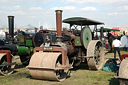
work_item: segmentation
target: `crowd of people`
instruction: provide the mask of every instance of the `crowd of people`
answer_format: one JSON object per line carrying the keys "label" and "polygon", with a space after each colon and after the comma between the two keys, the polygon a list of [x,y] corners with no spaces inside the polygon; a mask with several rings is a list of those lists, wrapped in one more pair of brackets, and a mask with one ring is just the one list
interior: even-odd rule
{"label": "crowd of people", "polygon": [[103,37],[101,41],[104,47],[104,51],[107,52],[112,51],[113,48],[114,54],[114,59],[116,59],[116,52],[118,52],[119,58],[119,60],[121,56],[120,52],[120,48],[121,44],[120,39],[119,41],[117,36],[114,36],[114,38],[111,43],[110,40],[106,39]]}

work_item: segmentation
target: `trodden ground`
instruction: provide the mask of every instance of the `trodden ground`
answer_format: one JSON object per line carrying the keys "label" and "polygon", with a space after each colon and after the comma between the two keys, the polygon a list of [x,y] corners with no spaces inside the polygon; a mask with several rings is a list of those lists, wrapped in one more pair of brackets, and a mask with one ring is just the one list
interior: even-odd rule
{"label": "trodden ground", "polygon": [[[106,72],[101,70],[97,71],[95,71],[89,70],[87,65],[83,63],[79,66],[71,70],[71,76],[68,77],[65,81],[59,82],[54,81],[38,80],[34,79],[30,76],[29,71],[29,70],[22,66],[19,60],[19,58],[17,61],[19,65],[16,68],[14,73],[8,76],[0,76],[0,85],[119,85],[119,80],[114,78],[115,73],[113,72]],[[113,57],[113,53],[109,53],[105,55],[105,58],[111,58]],[[121,51],[121,54],[125,54],[128,52]]]}

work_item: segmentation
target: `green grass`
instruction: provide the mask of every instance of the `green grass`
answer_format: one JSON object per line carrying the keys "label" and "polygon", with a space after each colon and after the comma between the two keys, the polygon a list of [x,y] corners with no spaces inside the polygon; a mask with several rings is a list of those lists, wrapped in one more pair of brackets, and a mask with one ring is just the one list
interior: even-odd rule
{"label": "green grass", "polygon": [[[59,82],[54,81],[38,80],[34,79],[30,76],[29,71],[29,70],[22,66],[20,62],[19,63],[19,64],[15,70],[16,71],[12,74],[8,76],[0,76],[0,85],[119,85],[119,83],[118,79],[115,79],[114,76],[115,73],[113,72],[106,72],[101,70],[97,71],[95,71],[89,70],[86,64],[82,64],[78,67],[71,70],[71,76],[66,79],[65,81]],[[113,53],[107,53],[109,54],[105,55],[105,58],[111,58],[113,57]],[[121,51],[121,54],[125,54],[128,52]],[[118,59],[118,54],[117,57]]]}

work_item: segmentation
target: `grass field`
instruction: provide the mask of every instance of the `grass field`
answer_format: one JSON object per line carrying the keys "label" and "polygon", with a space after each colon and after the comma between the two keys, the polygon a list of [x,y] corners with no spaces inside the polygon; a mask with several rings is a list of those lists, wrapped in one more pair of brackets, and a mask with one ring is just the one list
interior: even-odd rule
{"label": "grass field", "polygon": [[[19,64],[16,68],[14,73],[8,76],[0,76],[0,85],[119,85],[119,83],[118,79],[115,79],[114,76],[115,73],[113,72],[106,72],[101,70],[97,71],[95,71],[89,70],[86,64],[82,64],[78,67],[75,68],[71,70],[71,76],[68,77],[65,81],[59,82],[53,81],[37,80],[32,78],[29,73],[29,70],[22,66],[19,60]],[[113,53],[107,53],[109,54],[105,55],[105,58],[109,58],[113,57]],[[127,52],[122,51],[121,54],[126,54]]]}

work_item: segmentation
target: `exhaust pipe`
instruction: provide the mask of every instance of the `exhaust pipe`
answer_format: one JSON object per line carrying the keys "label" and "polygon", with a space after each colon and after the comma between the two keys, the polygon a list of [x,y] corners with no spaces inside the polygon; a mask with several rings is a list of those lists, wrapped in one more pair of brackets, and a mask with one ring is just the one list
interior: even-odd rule
{"label": "exhaust pipe", "polygon": [[55,13],[56,11],[56,23],[57,33],[57,37],[58,41],[62,41],[61,37],[62,39],[62,12],[64,11],[60,10],[56,10]]}
{"label": "exhaust pipe", "polygon": [[9,28],[9,36],[12,38],[14,38],[14,16],[8,16]]}

